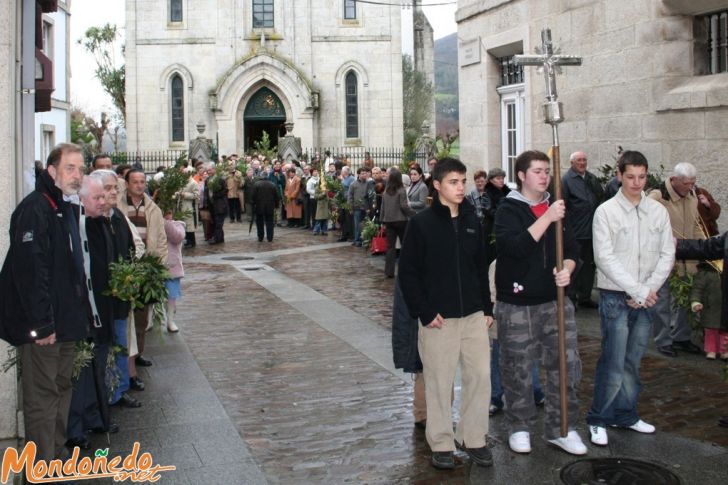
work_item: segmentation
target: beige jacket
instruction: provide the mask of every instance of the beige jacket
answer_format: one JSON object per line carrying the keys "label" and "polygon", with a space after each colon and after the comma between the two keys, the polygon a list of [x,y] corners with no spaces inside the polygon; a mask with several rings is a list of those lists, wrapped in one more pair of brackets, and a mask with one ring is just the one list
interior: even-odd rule
{"label": "beige jacket", "polygon": [[[706,239],[706,235],[702,232],[699,222],[698,201],[697,197],[693,192],[689,193],[686,197],[682,197],[675,192],[669,179],[658,189],[652,190],[647,196],[659,202],[667,209],[674,237],[678,239]],[[687,271],[692,274],[697,273],[697,261],[689,261],[684,264]]]}
{"label": "beige jacket", "polygon": [[[167,240],[164,225],[164,219],[161,210],[146,193],[144,197],[145,214],[147,221],[147,231],[145,245],[146,248],[145,253],[155,255],[160,257],[163,263],[167,264]],[[126,192],[119,197],[118,208],[127,216],[129,212],[129,206],[127,203],[127,197]]]}

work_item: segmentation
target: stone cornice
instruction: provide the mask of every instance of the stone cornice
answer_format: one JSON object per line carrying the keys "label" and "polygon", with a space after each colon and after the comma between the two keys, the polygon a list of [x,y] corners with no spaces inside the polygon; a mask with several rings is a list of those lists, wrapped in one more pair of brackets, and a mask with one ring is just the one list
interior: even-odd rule
{"label": "stone cornice", "polygon": [[480,14],[512,2],[516,0],[477,0],[479,1],[472,2],[468,5],[465,5],[457,9],[455,16],[456,23],[459,23]]}
{"label": "stone cornice", "polygon": [[183,44],[187,45],[208,44],[215,44],[216,40],[213,38],[166,38],[162,39],[136,39],[136,45],[174,45]]}

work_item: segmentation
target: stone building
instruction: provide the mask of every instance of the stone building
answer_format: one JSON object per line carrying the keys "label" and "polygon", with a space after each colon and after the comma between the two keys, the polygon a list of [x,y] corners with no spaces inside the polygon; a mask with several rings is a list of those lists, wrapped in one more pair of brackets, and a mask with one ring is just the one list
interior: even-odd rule
{"label": "stone building", "polygon": [[706,187],[728,210],[728,172],[725,168],[725,154],[728,149],[728,40],[727,35],[728,1],[715,0],[459,0],[456,15],[458,25],[461,155],[473,168],[502,166],[513,182],[512,163],[516,154],[527,148],[546,150],[551,146],[551,129],[542,122],[541,106],[545,93],[544,77],[531,66],[522,71],[512,63],[513,54],[534,53],[541,44],[541,29],[551,27],[554,42],[563,53],[583,56],[582,67],[566,67],[557,80],[559,98],[564,104],[566,121],[560,125],[562,159],[568,168],[568,154],[578,148],[587,151],[591,168],[615,161],[618,146],[643,151],[654,168],[662,164],[668,172],[677,162],[688,161],[699,167],[698,184]]}
{"label": "stone building", "polygon": [[273,139],[285,133],[284,122],[294,122],[294,135],[301,137],[303,146],[402,146],[402,71],[400,5],[362,3],[350,0],[311,0],[307,2],[272,0],[128,0],[126,4],[126,53],[127,142],[129,151],[185,148],[197,134],[196,125],[202,121],[206,126],[206,136],[219,139],[219,153],[229,153],[249,148],[266,130]]}
{"label": "stone building", "polygon": [[[5,0],[0,3],[0,58],[6,62],[0,62],[0,126],[0,171],[3,175],[0,179],[0,227],[6,228],[0,235],[0,260],[4,261],[9,246],[8,231],[12,212],[20,200],[34,189],[34,162],[38,155],[40,133],[36,133],[36,128],[43,124],[50,125],[50,117],[44,118],[58,104],[58,100],[67,100],[67,70],[64,65],[59,71],[54,66],[53,55],[47,47],[48,30],[43,30],[43,21],[61,27],[61,49],[68,49],[66,23],[71,1],[49,0]],[[22,433],[17,424],[23,422],[18,412],[18,389],[17,374],[14,369],[4,373],[0,371],[0,448],[15,445],[17,436]],[[0,340],[0,363],[4,363],[8,357],[9,345]],[[56,142],[65,141],[66,132],[62,116],[57,116],[60,137]],[[59,82],[58,75],[65,76]],[[60,94],[54,92],[60,87]]]}

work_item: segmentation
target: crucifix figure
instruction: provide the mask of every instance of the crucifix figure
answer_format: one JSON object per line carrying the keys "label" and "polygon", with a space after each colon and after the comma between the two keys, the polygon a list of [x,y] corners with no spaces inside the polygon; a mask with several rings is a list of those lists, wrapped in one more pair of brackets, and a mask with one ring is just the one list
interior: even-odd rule
{"label": "crucifix figure", "polygon": [[[541,32],[542,44],[538,55],[515,55],[515,64],[526,66],[542,66],[546,87],[546,101],[542,104],[545,123],[550,124],[552,128],[553,140],[552,150],[554,195],[556,200],[562,200],[559,138],[558,137],[558,124],[564,120],[562,103],[558,101],[558,96],[556,86],[556,75],[560,70],[560,66],[572,65],[577,66],[581,65],[582,61],[581,57],[562,55],[555,53],[551,38],[551,31],[548,27]],[[565,287],[557,287],[557,319],[559,331],[560,409],[561,418],[560,427],[561,436],[566,437],[568,430],[567,393],[567,369],[565,323],[564,305],[565,299]],[[563,269],[563,223],[560,219],[556,224],[556,263],[558,272]]]}

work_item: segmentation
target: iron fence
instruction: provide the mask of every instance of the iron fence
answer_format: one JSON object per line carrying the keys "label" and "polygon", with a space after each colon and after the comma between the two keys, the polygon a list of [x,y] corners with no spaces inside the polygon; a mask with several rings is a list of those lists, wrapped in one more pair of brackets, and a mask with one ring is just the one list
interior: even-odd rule
{"label": "iron fence", "polygon": [[178,163],[187,159],[187,150],[162,150],[158,151],[117,152],[109,153],[114,166],[121,164],[128,164],[134,167],[141,168],[147,173],[155,173],[160,166],[167,168],[174,166]]}
{"label": "iron fence", "polygon": [[403,147],[348,147],[326,147],[308,148],[304,149],[301,158],[310,162],[317,156],[323,161],[326,157],[326,152],[329,151],[333,160],[341,160],[351,167],[353,171],[362,166],[368,154],[373,162],[372,166],[377,166],[381,168],[387,168],[393,166],[398,166],[404,161],[406,156],[408,160],[413,159],[419,163],[423,168],[426,164],[426,160],[424,154],[418,155],[408,155]]}

